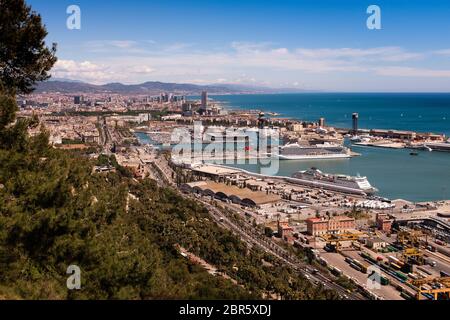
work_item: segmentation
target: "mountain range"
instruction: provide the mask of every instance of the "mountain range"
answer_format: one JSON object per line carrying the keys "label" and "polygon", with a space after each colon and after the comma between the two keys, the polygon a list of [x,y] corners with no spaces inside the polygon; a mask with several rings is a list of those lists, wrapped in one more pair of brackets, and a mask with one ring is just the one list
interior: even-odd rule
{"label": "mountain range", "polygon": [[100,85],[91,84],[75,80],[63,79],[54,79],[40,83],[36,88],[35,93],[56,93],[56,92],[68,94],[110,93],[119,94],[133,94],[156,95],[165,92],[176,94],[189,95],[199,95],[202,91],[206,91],[210,94],[246,94],[269,93],[292,93],[305,92],[305,90],[288,88],[273,88],[247,85],[227,84],[200,85],[181,83],[167,83],[155,81],[151,81],[140,84],[133,84],[111,83]]}

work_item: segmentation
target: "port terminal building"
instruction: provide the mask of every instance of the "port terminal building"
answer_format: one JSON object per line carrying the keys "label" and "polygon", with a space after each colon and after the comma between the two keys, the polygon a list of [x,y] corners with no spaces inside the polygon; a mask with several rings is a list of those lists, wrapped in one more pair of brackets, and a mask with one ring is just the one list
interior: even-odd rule
{"label": "port terminal building", "polygon": [[196,181],[198,182],[186,183],[181,186],[182,191],[199,194],[205,196],[210,196],[222,201],[227,201],[244,206],[256,208],[260,208],[265,205],[270,205],[280,201],[281,197],[277,195],[259,191],[253,191],[247,188],[241,188],[211,181]]}

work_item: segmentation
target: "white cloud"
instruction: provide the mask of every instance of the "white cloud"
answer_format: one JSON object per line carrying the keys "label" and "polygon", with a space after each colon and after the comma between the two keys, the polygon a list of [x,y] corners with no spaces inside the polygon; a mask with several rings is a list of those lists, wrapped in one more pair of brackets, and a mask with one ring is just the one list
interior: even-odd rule
{"label": "white cloud", "polygon": [[450,56],[450,49],[441,49],[443,50],[438,50],[431,52],[438,55],[449,56]]}
{"label": "white cloud", "polygon": [[106,82],[119,81],[127,82],[131,78],[142,76],[148,76],[154,72],[154,69],[147,66],[131,65],[114,65],[98,64],[88,61],[77,62],[73,60],[58,60],[52,71],[53,76],[58,78],[77,79],[96,84],[101,84]]}
{"label": "white cloud", "polygon": [[450,77],[450,70],[444,70],[426,69],[422,68],[402,67],[385,67],[383,68],[377,68],[375,72],[379,75],[385,76],[404,77],[435,77],[439,78],[446,77]]}
{"label": "white cloud", "polygon": [[134,46],[138,43],[134,41],[125,40],[127,41],[110,41],[110,44],[113,46],[120,48],[129,48]]}
{"label": "white cloud", "polygon": [[277,85],[288,83],[292,86],[307,86],[308,79],[320,77],[324,80],[331,76],[344,78],[348,75],[376,75],[386,77],[450,77],[450,71],[404,66],[408,63],[416,63],[425,59],[429,53],[410,52],[399,47],[349,48],[289,48],[277,46],[268,42],[257,43],[233,42],[229,47],[219,51],[198,50],[193,44],[177,43],[166,45],[158,44],[150,40],[138,42],[127,40],[116,41],[98,41],[87,44],[90,49],[103,52],[102,58],[79,62],[72,60],[59,60],[53,71],[54,76],[81,80],[96,83],[112,82],[137,83],[149,80],[201,83],[235,83],[269,85]]}
{"label": "white cloud", "polygon": [[320,49],[306,49],[302,48],[295,50],[299,55],[311,59],[349,59],[377,61],[402,61],[422,58],[423,54],[404,51],[402,48],[396,47],[378,47],[374,48],[363,49],[359,48],[342,48],[332,49],[328,48]]}
{"label": "white cloud", "polygon": [[73,60],[58,60],[53,69],[52,74],[56,77],[60,78],[77,79],[96,82],[107,81],[109,77],[114,76],[114,74],[108,71],[107,67],[98,65],[89,61],[77,62]]}

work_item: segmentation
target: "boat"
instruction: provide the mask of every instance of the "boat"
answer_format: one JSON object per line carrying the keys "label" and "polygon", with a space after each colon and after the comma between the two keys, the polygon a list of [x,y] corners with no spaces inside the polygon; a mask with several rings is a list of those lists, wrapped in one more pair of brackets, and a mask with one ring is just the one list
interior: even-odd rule
{"label": "boat", "polygon": [[428,151],[430,152],[434,150],[425,144],[419,144],[421,145],[415,144],[409,144],[408,147],[410,149],[419,150]]}
{"label": "boat", "polygon": [[369,135],[362,135],[360,136],[356,135],[354,136],[353,136],[349,139],[351,143],[370,142],[368,141],[370,141],[372,137]]}
{"label": "boat", "polygon": [[323,159],[337,159],[350,158],[351,154],[350,149],[340,145],[327,143],[310,146],[301,146],[296,143],[294,144],[288,144],[280,147],[278,156],[280,160],[300,160]]}
{"label": "boat", "polygon": [[417,156],[420,155],[416,152],[411,152],[410,155],[413,156]]}
{"label": "boat", "polygon": [[322,172],[316,168],[312,168],[307,170],[297,172],[292,175],[292,182],[296,182],[308,185],[320,187],[325,189],[362,194],[363,193],[367,195],[379,191],[369,183],[367,177],[355,176],[351,176],[339,174],[328,174]]}
{"label": "boat", "polygon": [[450,152],[450,143],[448,142],[434,142],[430,143],[424,144],[424,146],[427,150],[432,151],[437,151]]}

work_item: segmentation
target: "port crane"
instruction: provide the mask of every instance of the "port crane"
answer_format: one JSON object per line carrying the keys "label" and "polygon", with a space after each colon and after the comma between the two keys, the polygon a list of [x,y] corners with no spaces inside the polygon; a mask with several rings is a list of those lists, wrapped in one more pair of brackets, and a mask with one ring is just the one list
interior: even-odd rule
{"label": "port crane", "polygon": [[345,233],[337,234],[326,234],[321,236],[326,242],[326,244],[335,248],[336,252],[340,251],[341,246],[341,242],[350,241],[357,241],[362,235],[363,234],[346,232]]}
{"label": "port crane", "polygon": [[416,247],[416,248],[420,247],[421,242],[420,238],[424,235],[421,231],[415,230],[402,230],[397,233],[397,243],[403,246],[410,247]]}
{"label": "port crane", "polygon": [[400,230],[397,235],[397,243],[403,247],[402,256],[402,260],[406,263],[413,260],[415,264],[422,265],[425,261],[422,250],[420,249],[421,243],[421,237],[425,236],[421,231],[417,230]]}
{"label": "port crane", "polygon": [[402,251],[402,258],[404,262],[408,262],[408,261],[412,260],[418,265],[422,265],[425,263],[425,259],[422,251],[418,248],[407,248]]}
{"label": "port crane", "polygon": [[[433,295],[434,300],[438,300],[439,294],[447,294],[450,300],[450,277],[429,277],[427,278],[413,280],[409,280],[409,283],[416,287],[417,287],[417,291],[416,298],[417,300],[421,300],[423,294],[429,294]],[[431,287],[425,288],[424,285],[431,285]],[[436,285],[439,286],[440,287],[436,287]]]}

